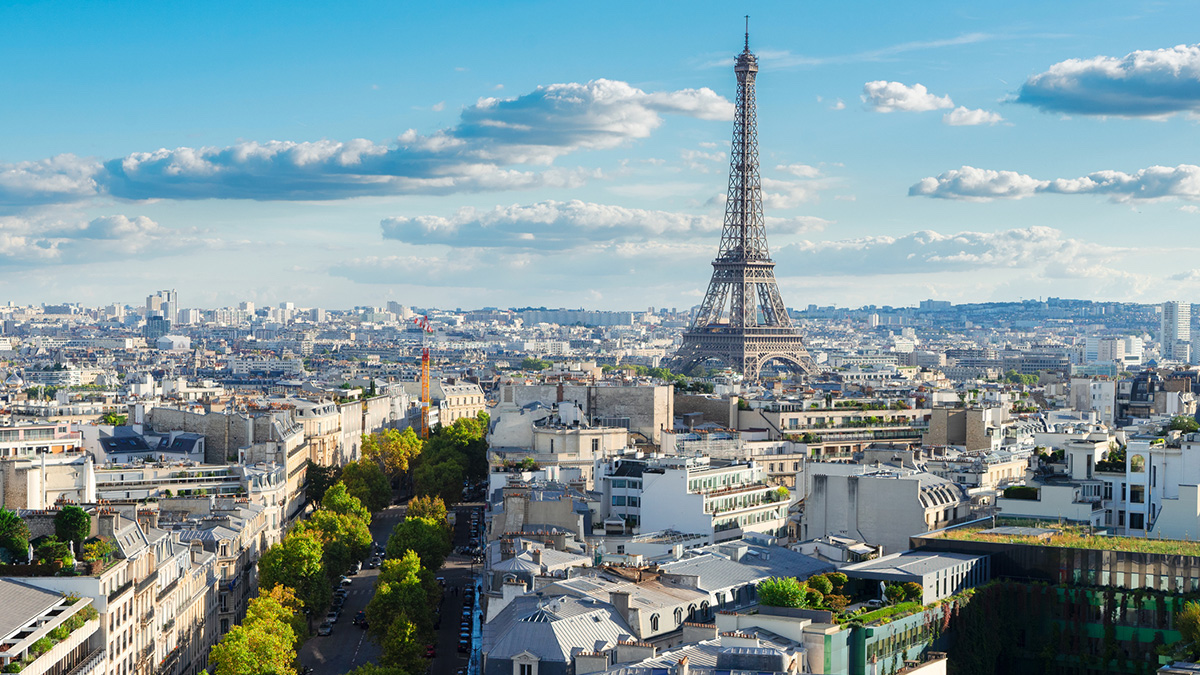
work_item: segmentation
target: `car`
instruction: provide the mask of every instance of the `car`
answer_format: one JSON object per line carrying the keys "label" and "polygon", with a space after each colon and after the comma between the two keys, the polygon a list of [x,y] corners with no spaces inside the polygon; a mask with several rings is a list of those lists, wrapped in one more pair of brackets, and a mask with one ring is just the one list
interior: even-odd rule
{"label": "car", "polygon": [[460,640],[458,644],[457,651],[461,653],[466,653],[470,651],[470,640]]}
{"label": "car", "polygon": [[349,571],[349,575],[353,576],[359,573],[362,568],[362,564],[359,562],[355,562],[351,567]]}
{"label": "car", "polygon": [[367,621],[365,611],[361,610],[356,613],[356,614],[353,620],[353,625],[360,625]]}
{"label": "car", "polygon": [[320,636],[327,636],[332,634],[333,628],[333,624],[328,621],[324,621],[318,628],[317,633]]}
{"label": "car", "polygon": [[446,587],[446,582],[445,577],[439,577],[441,576],[435,578],[435,580],[439,585],[440,586],[444,588]]}
{"label": "car", "polygon": [[336,610],[332,610],[326,614],[326,622],[333,624],[337,622],[340,617],[340,612]]}
{"label": "car", "polygon": [[349,589],[341,587],[338,588],[333,591],[333,595],[336,597],[344,597],[348,595]]}
{"label": "car", "polygon": [[867,601],[866,605],[873,608],[878,608],[884,606],[884,601],[877,599],[872,599]]}
{"label": "car", "polygon": [[342,586],[347,586],[352,585],[352,579],[346,576],[341,576],[339,583]]}
{"label": "car", "polygon": [[332,599],[331,606],[334,608],[340,610],[344,604],[345,600],[344,596],[337,596]]}
{"label": "car", "polygon": [[425,653],[425,658],[436,658],[436,646],[431,644],[427,646]]}
{"label": "car", "polygon": [[382,558],[378,556],[374,556],[376,557],[371,558],[369,562],[372,567],[379,567],[382,563]]}

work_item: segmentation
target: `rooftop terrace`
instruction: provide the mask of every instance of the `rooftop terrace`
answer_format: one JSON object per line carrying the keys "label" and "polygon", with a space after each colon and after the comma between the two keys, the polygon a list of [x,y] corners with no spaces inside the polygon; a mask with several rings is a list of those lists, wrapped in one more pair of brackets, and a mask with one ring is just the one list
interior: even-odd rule
{"label": "rooftop terrace", "polygon": [[963,541],[971,541],[1108,551],[1115,551],[1194,556],[1200,557],[1200,542],[1108,535],[1105,531],[1081,525],[1075,525],[1031,519],[997,518],[993,526],[993,520],[989,518],[929,533],[920,537],[927,539],[939,538]]}

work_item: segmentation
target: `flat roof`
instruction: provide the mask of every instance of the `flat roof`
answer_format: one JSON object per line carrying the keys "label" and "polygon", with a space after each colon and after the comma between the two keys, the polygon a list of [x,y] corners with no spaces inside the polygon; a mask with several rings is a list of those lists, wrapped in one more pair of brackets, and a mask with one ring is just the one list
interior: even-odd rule
{"label": "flat roof", "polygon": [[957,553],[929,552],[915,550],[895,554],[876,559],[844,566],[838,570],[853,577],[856,573],[893,575],[898,576],[923,576],[979,559],[988,556],[980,556]]}
{"label": "flat roof", "polygon": [[988,535],[1017,536],[1042,537],[1057,534],[1058,530],[1046,528],[1017,526],[1001,526],[978,531],[979,534]]}

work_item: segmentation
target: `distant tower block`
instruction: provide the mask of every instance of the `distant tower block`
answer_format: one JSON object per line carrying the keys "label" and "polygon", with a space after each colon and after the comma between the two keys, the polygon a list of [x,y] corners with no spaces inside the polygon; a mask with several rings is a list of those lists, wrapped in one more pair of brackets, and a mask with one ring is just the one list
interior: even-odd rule
{"label": "distant tower block", "polygon": [[756,57],[749,49],[747,31],[745,49],[737,58],[735,69],[737,80],[736,116],[731,151],[731,167],[723,230],[710,284],[700,309],[674,358],[673,366],[684,371],[709,359],[717,359],[751,379],[757,379],[764,364],[773,360],[783,361],[809,376],[818,371],[804,346],[801,334],[792,324],[779,293],[767,244],[763,211],[756,124],[755,79],[758,68]]}

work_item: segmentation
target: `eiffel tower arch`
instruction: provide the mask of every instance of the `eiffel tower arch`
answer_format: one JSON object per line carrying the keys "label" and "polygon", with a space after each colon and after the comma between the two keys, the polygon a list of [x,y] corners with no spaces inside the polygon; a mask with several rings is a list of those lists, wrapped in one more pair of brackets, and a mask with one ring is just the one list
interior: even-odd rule
{"label": "eiffel tower arch", "polygon": [[757,379],[764,364],[775,359],[788,363],[806,375],[814,375],[818,370],[805,348],[801,334],[793,325],[780,295],[766,238],[761,189],[756,118],[755,83],[758,66],[756,56],[749,50],[747,29],[744,51],[738,55],[734,68],[737,79],[736,113],[731,150],[730,172],[724,222],[719,249],[708,290],[692,325],[684,334],[682,343],[671,364],[682,372],[709,359],[717,359],[750,379]]}

